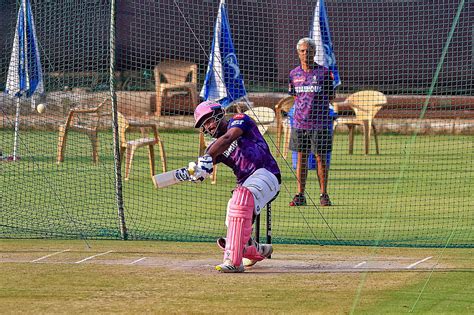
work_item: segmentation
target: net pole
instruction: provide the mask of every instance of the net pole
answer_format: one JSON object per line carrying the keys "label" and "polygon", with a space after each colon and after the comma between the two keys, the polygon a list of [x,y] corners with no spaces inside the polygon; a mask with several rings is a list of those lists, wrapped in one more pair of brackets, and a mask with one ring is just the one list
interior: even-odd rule
{"label": "net pole", "polygon": [[115,0],[112,0],[110,8],[110,33],[109,37],[110,53],[109,80],[110,94],[112,106],[112,122],[113,132],[114,154],[115,188],[118,216],[121,236],[123,240],[128,240],[128,235],[124,212],[121,168],[120,141],[118,123],[118,119],[117,100],[115,88],[115,44],[115,26],[116,18],[115,16],[116,4]]}

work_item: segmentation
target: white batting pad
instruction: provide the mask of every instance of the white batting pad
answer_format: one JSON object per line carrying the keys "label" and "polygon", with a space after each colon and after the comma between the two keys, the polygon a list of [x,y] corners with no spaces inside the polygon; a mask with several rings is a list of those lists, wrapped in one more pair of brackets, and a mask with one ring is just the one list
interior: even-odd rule
{"label": "white batting pad", "polygon": [[254,213],[257,215],[260,213],[261,209],[265,207],[268,202],[273,199],[280,190],[280,186],[278,180],[274,174],[263,168],[259,168],[241,185],[247,188],[251,191],[254,197],[255,205]]}

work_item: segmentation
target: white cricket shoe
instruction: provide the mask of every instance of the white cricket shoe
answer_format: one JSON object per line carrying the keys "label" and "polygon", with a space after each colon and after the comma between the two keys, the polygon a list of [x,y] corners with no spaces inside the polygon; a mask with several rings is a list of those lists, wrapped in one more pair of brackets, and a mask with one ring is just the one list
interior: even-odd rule
{"label": "white cricket shoe", "polygon": [[215,269],[220,272],[225,273],[240,273],[244,272],[245,269],[243,263],[242,265],[242,262],[240,266],[234,266],[230,260],[226,259],[222,264],[216,266]]}
{"label": "white cricket shoe", "polygon": [[257,249],[260,255],[261,255],[266,258],[268,258],[273,252],[273,248],[271,244],[261,244],[257,243]]}
{"label": "white cricket shoe", "polygon": [[257,260],[252,260],[247,258],[243,258],[243,264],[245,268],[247,268],[251,267],[257,263],[259,261]]}
{"label": "white cricket shoe", "polygon": [[[266,258],[268,258],[273,252],[273,248],[271,244],[260,244],[253,240],[253,244],[257,249],[260,255]],[[245,268],[251,267],[261,260],[254,260],[246,258],[243,258],[243,264]]]}
{"label": "white cricket shoe", "polygon": [[[252,238],[250,238],[249,243],[255,246],[257,249],[260,255],[265,256],[263,257],[267,258],[272,254],[273,250],[272,245],[270,244],[262,244],[258,243]],[[216,242],[219,248],[223,250],[225,250],[226,242],[226,238],[222,237],[218,238]]]}

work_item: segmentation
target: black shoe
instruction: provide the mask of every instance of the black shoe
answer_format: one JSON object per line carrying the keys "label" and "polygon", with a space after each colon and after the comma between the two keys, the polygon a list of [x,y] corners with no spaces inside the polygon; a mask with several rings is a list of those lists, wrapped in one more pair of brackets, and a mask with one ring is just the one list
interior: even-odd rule
{"label": "black shoe", "polygon": [[305,194],[300,193],[296,195],[295,195],[293,199],[289,204],[289,206],[305,206],[306,204],[306,199],[304,195]]}
{"label": "black shoe", "polygon": [[320,205],[324,207],[325,206],[330,206],[332,205],[329,197],[328,194],[321,194],[320,197]]}

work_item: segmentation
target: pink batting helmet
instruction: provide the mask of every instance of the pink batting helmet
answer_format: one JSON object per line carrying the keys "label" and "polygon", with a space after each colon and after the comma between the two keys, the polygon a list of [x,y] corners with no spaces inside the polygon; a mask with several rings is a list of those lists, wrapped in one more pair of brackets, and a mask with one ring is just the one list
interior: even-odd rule
{"label": "pink batting helmet", "polygon": [[200,128],[205,119],[209,118],[210,117],[214,114],[225,109],[218,103],[211,101],[204,101],[197,106],[194,112],[195,125],[193,126],[196,128]]}

